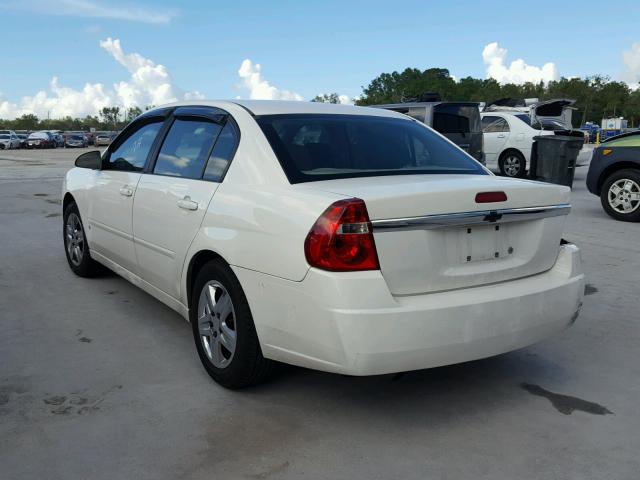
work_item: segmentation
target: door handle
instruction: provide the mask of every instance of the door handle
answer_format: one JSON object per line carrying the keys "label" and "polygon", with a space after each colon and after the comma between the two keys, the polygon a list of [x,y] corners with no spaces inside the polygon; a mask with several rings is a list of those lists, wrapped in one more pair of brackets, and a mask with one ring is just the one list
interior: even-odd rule
{"label": "door handle", "polygon": [[185,197],[177,202],[179,208],[180,208],[193,211],[198,209],[198,203],[194,201],[193,202],[189,196],[185,196]]}
{"label": "door handle", "polygon": [[129,197],[133,195],[133,189],[128,185],[123,185],[119,190],[120,194],[124,196]]}
{"label": "door handle", "polygon": [[505,135],[504,134],[500,134],[496,137],[499,138],[505,138]]}

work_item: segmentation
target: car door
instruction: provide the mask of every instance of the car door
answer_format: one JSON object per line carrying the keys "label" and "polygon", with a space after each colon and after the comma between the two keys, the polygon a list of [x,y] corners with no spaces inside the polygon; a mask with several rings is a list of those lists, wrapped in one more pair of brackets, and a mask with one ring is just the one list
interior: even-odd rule
{"label": "car door", "polygon": [[130,125],[113,146],[109,148],[103,157],[102,168],[97,173],[89,195],[90,202],[88,215],[90,234],[91,249],[129,271],[137,274],[137,264],[133,240],[132,213],[134,194],[153,145],[166,119],[161,118],[147,118]]}
{"label": "car door", "polygon": [[482,125],[484,140],[484,150],[487,166],[496,164],[499,156],[508,141],[510,130],[507,122],[502,116],[486,115],[482,117]]}
{"label": "car door", "polygon": [[140,275],[144,280],[174,298],[180,300],[180,290],[181,276],[186,254],[200,227],[209,204],[225,173],[236,147],[239,136],[236,124],[226,112],[210,107],[183,107],[176,109],[172,123],[157,153],[157,157],[147,172],[143,174],[137,188],[133,210],[134,240]]}

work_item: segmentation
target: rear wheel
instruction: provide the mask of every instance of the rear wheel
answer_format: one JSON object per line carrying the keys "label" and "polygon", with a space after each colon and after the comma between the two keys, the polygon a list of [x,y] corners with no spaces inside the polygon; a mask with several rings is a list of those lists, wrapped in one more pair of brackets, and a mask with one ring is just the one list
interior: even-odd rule
{"label": "rear wheel", "polygon": [[63,239],[67,260],[72,271],[79,276],[84,277],[90,277],[94,276],[100,272],[100,265],[90,257],[89,249],[82,221],[77,207],[75,203],[71,203],[64,209],[63,222]]}
{"label": "rear wheel", "polygon": [[274,362],[263,357],[250,309],[244,293],[236,276],[222,260],[215,260],[204,265],[198,274],[193,287],[190,316],[194,338],[199,357],[207,373],[218,383],[227,388],[236,389],[261,383],[269,377],[274,368]]}
{"label": "rear wheel", "polygon": [[508,151],[503,153],[499,161],[499,167],[502,175],[509,177],[524,177],[526,173],[526,162],[524,156],[520,152],[514,151]]}
{"label": "rear wheel", "polygon": [[605,181],[602,187],[601,194],[601,202],[605,212],[613,218],[618,220],[625,221],[636,222],[640,221],[640,170],[627,169],[616,172],[609,176]]}

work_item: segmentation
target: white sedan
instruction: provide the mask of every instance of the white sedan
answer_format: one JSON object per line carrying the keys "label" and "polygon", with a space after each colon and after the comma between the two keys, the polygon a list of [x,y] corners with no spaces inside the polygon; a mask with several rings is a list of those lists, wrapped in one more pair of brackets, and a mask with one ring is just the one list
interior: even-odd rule
{"label": "white sedan", "polygon": [[564,329],[577,318],[585,285],[577,246],[560,240],[570,207],[568,187],[494,176],[466,153],[422,123],[388,110],[307,102],[221,101],[171,104],[144,113],[124,129],[101,157],[97,151],[82,154],[65,177],[63,192],[64,245],[70,268],[81,277],[94,274],[99,264],[105,265],[180,313],[191,322],[197,351],[207,372],[222,385],[235,389],[266,379],[276,361],[350,375],[381,374],[439,366],[491,356],[530,345]]}
{"label": "white sedan", "polygon": [[[534,129],[530,124],[530,116],[525,113],[498,111],[485,112],[481,113],[485,158],[487,167],[509,177],[525,177],[531,157],[532,146],[535,136],[554,135],[557,130],[568,130],[558,120],[547,120],[543,130],[539,125]],[[576,160],[576,166],[587,165],[590,161],[593,149],[585,144]],[[553,122],[557,125],[549,125]]]}
{"label": "white sedan", "polygon": [[530,160],[533,141],[533,137],[541,135],[554,135],[554,131],[535,129],[530,126],[530,116],[525,113],[511,113],[499,111],[493,111],[481,114],[484,142],[484,149],[486,165],[493,170],[498,169],[501,174],[510,177],[524,177]]}

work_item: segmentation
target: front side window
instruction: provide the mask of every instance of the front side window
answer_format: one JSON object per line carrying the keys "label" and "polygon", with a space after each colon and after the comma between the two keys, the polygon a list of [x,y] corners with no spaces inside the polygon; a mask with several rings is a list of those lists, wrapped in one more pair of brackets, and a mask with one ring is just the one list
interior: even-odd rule
{"label": "front side window", "polygon": [[267,138],[291,183],[295,183],[330,179],[388,175],[429,174],[486,174],[479,164],[442,137],[417,122],[407,119],[354,115],[320,115],[292,114],[288,115],[271,115],[258,117],[257,121]]}
{"label": "front side window", "polygon": [[195,179],[201,178],[205,164],[222,127],[218,124],[209,121],[176,119],[171,127],[164,141],[159,153],[154,169],[155,174],[174,176]]}
{"label": "front side window", "polygon": [[142,171],[145,165],[147,157],[155,139],[163,123],[162,121],[157,121],[143,126],[130,136],[114,150],[110,154],[108,159],[103,165],[103,169],[108,170],[131,171]]}
{"label": "front side window", "polygon": [[482,118],[482,125],[484,133],[494,133],[509,132],[509,126],[507,122],[504,118],[500,117],[492,116],[486,116]]}

